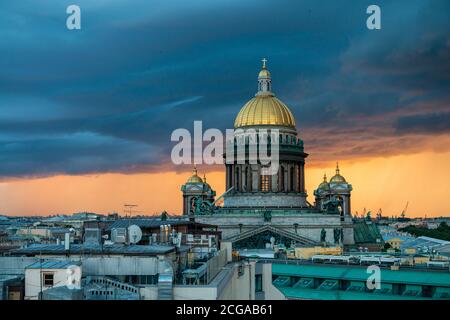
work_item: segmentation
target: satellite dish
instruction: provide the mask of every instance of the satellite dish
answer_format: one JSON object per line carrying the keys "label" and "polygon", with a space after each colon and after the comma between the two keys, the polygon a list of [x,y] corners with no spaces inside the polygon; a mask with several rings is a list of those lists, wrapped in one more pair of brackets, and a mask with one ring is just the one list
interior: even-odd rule
{"label": "satellite dish", "polygon": [[130,243],[135,244],[141,240],[142,238],[142,231],[139,226],[135,225],[132,225],[128,227],[128,231],[129,241]]}

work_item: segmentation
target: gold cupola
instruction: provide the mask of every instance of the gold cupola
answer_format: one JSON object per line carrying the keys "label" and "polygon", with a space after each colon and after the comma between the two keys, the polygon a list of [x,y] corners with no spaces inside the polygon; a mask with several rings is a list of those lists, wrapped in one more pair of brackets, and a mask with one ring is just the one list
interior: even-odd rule
{"label": "gold cupola", "polygon": [[187,183],[203,183],[203,180],[198,176],[197,172],[197,168],[195,167],[194,167],[192,176],[187,180]]}
{"label": "gold cupola", "polygon": [[329,190],[330,188],[328,183],[327,180],[326,174],[324,174],[323,181],[318,187],[319,190]]}
{"label": "gold cupola", "polygon": [[258,77],[258,91],[255,96],[242,107],[235,120],[234,128],[263,125],[288,127],[294,129],[296,126],[295,120],[289,108],[281,101],[275,97],[271,90],[271,77],[270,73],[267,69],[266,65],[267,59],[262,59],[263,65]]}
{"label": "gold cupola", "polygon": [[340,174],[339,164],[337,162],[336,167],[336,174],[330,179],[330,183],[346,183],[346,181],[344,177]]}

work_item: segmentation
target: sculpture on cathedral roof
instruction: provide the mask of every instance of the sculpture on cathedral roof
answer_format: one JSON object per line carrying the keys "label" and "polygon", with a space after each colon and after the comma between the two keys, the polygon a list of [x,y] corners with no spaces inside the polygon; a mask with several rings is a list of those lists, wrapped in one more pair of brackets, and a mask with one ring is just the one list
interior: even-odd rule
{"label": "sculpture on cathedral roof", "polygon": [[321,242],[326,242],[326,230],[323,228],[322,227],[320,238],[321,238]]}
{"label": "sculpture on cathedral roof", "polygon": [[272,217],[271,211],[264,211],[263,218],[264,216],[264,221],[266,222],[270,222]]}
{"label": "sculpture on cathedral roof", "polygon": [[331,200],[324,201],[323,205],[327,214],[340,214],[340,210],[339,209],[341,205],[342,207],[342,201],[338,199],[329,199]]}

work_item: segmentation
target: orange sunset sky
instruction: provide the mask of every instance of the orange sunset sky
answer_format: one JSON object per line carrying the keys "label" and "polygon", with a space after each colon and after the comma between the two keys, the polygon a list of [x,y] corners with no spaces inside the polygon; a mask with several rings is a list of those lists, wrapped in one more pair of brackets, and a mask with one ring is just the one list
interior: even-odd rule
{"label": "orange sunset sky", "polygon": [[[171,172],[142,174],[107,174],[72,176],[63,175],[46,178],[19,180],[0,182],[0,200],[2,212],[13,215],[36,214],[68,214],[80,211],[91,211],[100,213],[117,212],[123,215],[123,204],[128,203],[139,204],[138,211],[143,214],[157,214],[166,209],[170,214],[180,214],[182,205],[180,187],[190,175],[190,170],[180,173]],[[402,155],[383,158],[373,158],[369,160],[354,160],[340,163],[341,173],[353,185],[352,202],[353,212],[361,213],[365,207],[375,213],[380,207],[385,215],[399,215],[409,200],[407,216],[412,217],[428,215],[428,217],[446,215],[450,214],[449,188],[450,174],[450,153],[425,152],[409,155]],[[313,202],[312,192],[320,182],[325,171],[329,177],[334,173],[335,163],[330,163],[326,166],[306,168],[306,179],[309,201]],[[220,195],[224,190],[224,171],[219,171],[207,172],[207,180]],[[199,174],[203,174],[204,166],[199,166]]]}
{"label": "orange sunset sky", "polygon": [[[448,16],[450,1],[379,1],[383,9],[382,29],[367,28],[367,2],[355,1],[343,7],[340,1],[292,1],[282,5],[277,1],[207,1],[194,5],[189,1],[114,1],[80,1],[86,17],[80,30],[67,30],[65,1],[2,1],[0,21],[0,215],[49,215],[87,212],[124,214],[124,204],[138,204],[138,214],[181,214],[182,202],[181,186],[192,173],[192,165],[175,166],[169,158],[174,144],[170,138],[175,129],[184,128],[192,134],[194,121],[202,121],[203,129],[216,128],[223,132],[232,128],[239,110],[258,92],[258,75],[263,67],[270,71],[271,92],[289,108],[295,119],[295,126],[307,154],[305,175],[309,203],[314,203],[313,192],[322,181],[324,172],[331,179],[338,160],[342,174],[353,187],[351,198],[352,214],[370,210],[374,216],[381,207],[384,216],[398,216],[409,202],[407,216],[450,216],[450,20]],[[220,197],[226,187],[224,166],[198,165],[198,169]]]}

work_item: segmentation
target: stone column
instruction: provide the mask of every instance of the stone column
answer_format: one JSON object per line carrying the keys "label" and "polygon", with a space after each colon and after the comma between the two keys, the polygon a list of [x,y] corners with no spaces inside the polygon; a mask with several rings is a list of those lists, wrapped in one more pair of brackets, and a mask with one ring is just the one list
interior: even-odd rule
{"label": "stone column", "polygon": [[231,186],[230,168],[230,165],[226,165],[226,190],[228,190]]}
{"label": "stone column", "polygon": [[232,184],[234,188],[234,191],[237,191],[236,178],[236,166],[234,163],[231,168],[232,176]]}
{"label": "stone column", "polygon": [[246,165],[241,165],[241,190],[244,192],[248,191],[247,190],[247,184],[246,169]]}
{"label": "stone column", "polygon": [[294,190],[295,192],[299,192],[299,188],[298,181],[299,183],[298,177],[299,167],[297,163],[295,164],[294,165]]}
{"label": "stone column", "polygon": [[275,174],[271,176],[271,191],[273,192],[277,192],[278,190],[278,174]]}
{"label": "stone column", "polygon": [[291,186],[292,178],[291,171],[292,165],[290,162],[287,167],[287,191],[290,192],[292,191]]}
{"label": "stone column", "polygon": [[252,190],[256,192],[257,191],[259,191],[259,165],[252,165]]}
{"label": "stone column", "polygon": [[249,165],[246,167],[248,168],[247,185],[248,192],[254,191],[253,190],[252,184],[253,184],[252,178],[253,176],[252,171],[252,167],[253,166]]}
{"label": "stone column", "polygon": [[241,186],[241,175],[240,166],[238,165],[234,166],[236,167],[236,189],[240,192],[242,191]]}
{"label": "stone column", "polygon": [[302,163],[300,169],[301,167],[301,174],[300,172],[301,178],[300,182],[301,184],[301,192],[305,192],[305,182],[304,167],[304,163]]}
{"label": "stone column", "polygon": [[350,193],[349,195],[345,197],[346,207],[345,215],[349,215],[350,217],[351,213],[350,198]]}

